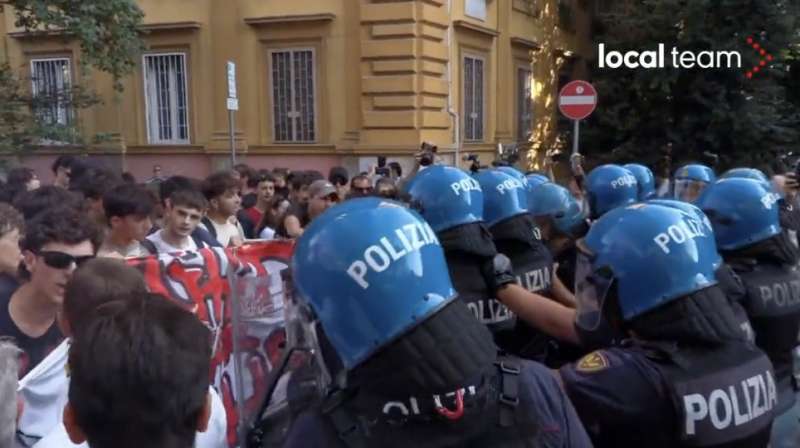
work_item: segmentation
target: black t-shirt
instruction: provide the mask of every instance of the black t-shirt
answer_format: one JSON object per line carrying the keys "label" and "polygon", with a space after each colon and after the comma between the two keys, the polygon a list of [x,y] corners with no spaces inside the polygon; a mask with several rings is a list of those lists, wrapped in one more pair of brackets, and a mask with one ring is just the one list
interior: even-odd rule
{"label": "black t-shirt", "polygon": [[290,238],[285,227],[285,221],[288,216],[295,216],[299,220],[301,227],[305,228],[310,221],[308,210],[308,203],[304,204],[292,204],[283,216],[276,230],[276,236],[284,238]]}
{"label": "black t-shirt", "polygon": [[5,282],[0,282],[0,337],[10,337],[21,350],[20,361],[19,378],[21,378],[37,365],[54,349],[63,341],[64,337],[55,321],[47,331],[40,337],[32,338],[21,331],[11,318],[9,311],[10,299],[17,286],[8,288],[11,283]]}

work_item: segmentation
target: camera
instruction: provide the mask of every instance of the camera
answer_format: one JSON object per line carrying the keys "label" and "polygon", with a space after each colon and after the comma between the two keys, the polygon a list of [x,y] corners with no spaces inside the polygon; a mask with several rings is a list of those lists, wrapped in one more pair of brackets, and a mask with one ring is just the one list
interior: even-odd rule
{"label": "camera", "polygon": [[520,149],[519,144],[507,144],[509,145],[498,144],[498,160],[492,163],[496,166],[512,166],[519,161],[520,157],[519,153]]}
{"label": "camera", "polygon": [[385,156],[378,156],[378,161],[377,166],[375,170],[375,174],[380,176],[387,177],[391,177],[390,169],[386,165],[387,161]]}
{"label": "camera", "polygon": [[427,166],[432,165],[435,159],[435,155],[438,150],[438,146],[427,142],[423,142],[420,148],[422,153],[419,162],[421,166]]}
{"label": "camera", "polygon": [[468,154],[461,157],[464,162],[471,162],[469,169],[471,173],[475,173],[479,171],[481,167],[478,154]]}

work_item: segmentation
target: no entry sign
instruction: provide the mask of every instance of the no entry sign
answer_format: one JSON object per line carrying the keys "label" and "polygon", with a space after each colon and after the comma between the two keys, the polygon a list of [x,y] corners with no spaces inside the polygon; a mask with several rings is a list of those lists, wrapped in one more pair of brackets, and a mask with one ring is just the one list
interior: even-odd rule
{"label": "no entry sign", "polygon": [[563,115],[573,120],[581,120],[589,116],[595,110],[597,103],[597,93],[594,87],[589,83],[585,81],[578,80],[570,82],[563,87],[559,95],[559,109]]}

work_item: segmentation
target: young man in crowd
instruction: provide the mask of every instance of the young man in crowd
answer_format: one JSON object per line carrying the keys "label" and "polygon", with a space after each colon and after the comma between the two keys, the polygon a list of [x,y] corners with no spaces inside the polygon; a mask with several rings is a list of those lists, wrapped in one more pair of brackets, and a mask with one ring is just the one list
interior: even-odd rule
{"label": "young man in crowd", "polygon": [[103,197],[103,207],[109,229],[98,251],[98,257],[117,257],[128,258],[144,256],[150,253],[141,243],[146,237],[152,225],[150,218],[154,205],[151,196],[145,188],[137,185],[127,184],[122,184],[105,193]]}
{"label": "young man in crowd", "polygon": [[[137,294],[146,294],[146,285],[141,272],[119,260],[104,258],[97,258],[86,263],[75,272],[67,287],[59,323],[68,340],[51,353],[41,365],[47,367],[26,377],[20,391],[26,406],[31,412],[23,417],[20,423],[20,434],[26,434],[25,441],[37,441],[33,448],[67,448],[77,446],[71,444],[62,422],[63,410],[67,402],[69,383],[66,367],[70,341],[75,332],[88,327],[95,314],[97,308],[107,303]],[[212,412],[209,430],[204,433],[199,433],[196,442],[196,448],[218,448],[224,446],[226,433],[226,415],[221,400],[213,388],[209,388],[212,400]]]}
{"label": "young man in crowd", "polygon": [[208,203],[208,210],[206,215],[201,221],[200,226],[206,229],[223,247],[243,245],[245,237],[244,232],[236,217],[241,205],[241,199],[239,195],[239,185],[230,172],[224,171],[210,175],[203,183],[201,187],[202,192]]}
{"label": "young man in crowd", "polygon": [[22,257],[19,245],[24,229],[24,220],[21,214],[10,205],[0,203],[0,296],[16,288],[18,270]]}
{"label": "young man in crowd", "polygon": [[[150,234],[154,233],[159,229],[164,227],[164,219],[171,195],[176,192],[184,190],[195,191],[201,198],[203,193],[200,193],[200,186],[201,182],[182,176],[172,176],[159,184],[158,193],[160,201],[161,215],[159,219],[154,220],[155,224],[153,229],[151,229]],[[192,238],[197,241],[201,241],[203,246],[218,247],[220,246],[216,239],[207,231],[198,225],[192,233]]]}
{"label": "young man in crowd", "polygon": [[[315,218],[332,206],[338,203],[340,199],[336,187],[326,180],[322,179],[313,182],[310,186],[302,188],[302,196],[298,196],[298,202],[292,205],[286,213],[282,223],[277,230],[276,234],[284,238],[297,238],[302,234],[306,226]],[[305,202],[301,202],[303,199],[305,195]]]}
{"label": "young man in crowd", "polygon": [[150,253],[178,253],[186,251],[194,251],[209,246],[193,234],[200,222],[207,208],[207,201],[199,191],[186,189],[176,191],[170,195],[165,205],[162,228],[146,237],[143,243]]}
{"label": "young man in crowd", "polygon": [[70,376],[68,403],[64,410],[64,425],[73,443],[87,442],[90,448],[125,448],[154,447],[191,448],[195,446],[196,433],[207,431],[211,412],[211,399],[208,391],[211,351],[209,330],[191,313],[158,295],[146,293],[135,293],[96,308],[92,319],[73,335],[69,356]]}
{"label": "young man in crowd", "polygon": [[60,155],[54,162],[51,168],[54,175],[53,185],[57,187],[66,189],[69,187],[71,171],[73,165],[76,161],[75,157],[70,155]]}
{"label": "young man in crowd", "polygon": [[[252,223],[254,234],[257,227],[261,222],[264,214],[268,212],[272,207],[275,196],[275,183],[276,179],[269,172],[265,171],[259,173],[258,177],[255,178],[257,199],[256,203],[251,207],[244,210],[244,214],[249,222]],[[250,236],[255,238],[255,235]]]}
{"label": "young man in crowd", "polygon": [[19,375],[23,375],[36,366],[64,338],[56,322],[56,317],[60,311],[67,282],[78,265],[94,256],[96,245],[96,231],[94,225],[84,214],[70,208],[56,208],[42,212],[26,225],[26,234],[22,242],[23,266],[19,269],[23,284],[0,299],[0,336],[12,337],[23,353]]}

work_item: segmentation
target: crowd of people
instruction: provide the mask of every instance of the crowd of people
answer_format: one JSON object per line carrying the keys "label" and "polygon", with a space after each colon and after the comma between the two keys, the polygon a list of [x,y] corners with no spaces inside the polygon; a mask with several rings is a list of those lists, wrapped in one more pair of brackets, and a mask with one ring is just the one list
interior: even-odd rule
{"label": "crowd of people", "polygon": [[639,164],[597,166],[585,175],[578,163],[565,188],[549,175],[500,165],[471,172],[438,163],[418,165],[405,178],[397,163],[352,176],[343,166],[328,172],[254,169],[242,163],[201,180],[157,174],[142,185],[91,159],[62,156],[53,164],[54,184],[42,186],[35,171],[25,167],[10,169],[0,195],[0,339],[0,366],[0,394],[13,397],[31,371],[50,372],[59,402],[45,406],[29,393],[0,404],[0,447],[53,447],[85,444],[90,447],[225,447],[225,412],[208,377],[211,354],[208,329],[189,311],[148,291],[140,272],[120,260],[279,239],[295,240],[291,270],[292,294],[286,296],[288,326],[303,332],[290,342],[315,355],[304,365],[281,366],[269,374],[285,378],[289,425],[279,424],[272,413],[256,423],[247,446],[327,447],[406,446],[686,447],[788,447],[800,445],[797,354],[800,329],[800,254],[795,233],[800,229],[797,177],[791,172],[771,178],[753,168],[732,169],[719,176],[708,166],[688,163],[658,185],[651,169]]}

